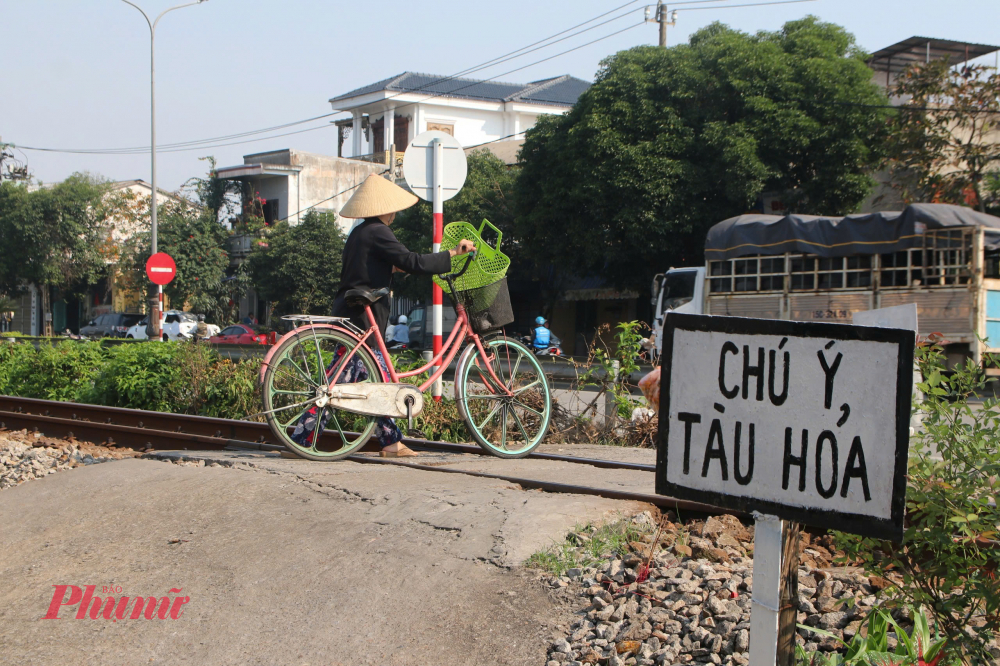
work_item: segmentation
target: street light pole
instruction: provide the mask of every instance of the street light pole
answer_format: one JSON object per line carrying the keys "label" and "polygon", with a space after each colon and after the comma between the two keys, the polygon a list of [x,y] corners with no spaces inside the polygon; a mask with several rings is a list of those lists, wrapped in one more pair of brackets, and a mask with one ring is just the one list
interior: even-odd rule
{"label": "street light pole", "polygon": [[[137,9],[144,16],[150,31],[150,56],[151,140],[151,254],[156,254],[158,250],[157,225],[157,193],[156,160],[156,124],[155,83],[155,29],[160,19],[169,12],[186,7],[200,4],[207,0],[198,0],[169,8],[160,13],[155,20],[151,20],[143,9],[130,0],[121,0]],[[163,297],[162,290],[162,285],[157,285],[157,295],[152,304],[152,312],[150,318],[153,324],[153,332],[157,339],[161,338],[161,325]]]}

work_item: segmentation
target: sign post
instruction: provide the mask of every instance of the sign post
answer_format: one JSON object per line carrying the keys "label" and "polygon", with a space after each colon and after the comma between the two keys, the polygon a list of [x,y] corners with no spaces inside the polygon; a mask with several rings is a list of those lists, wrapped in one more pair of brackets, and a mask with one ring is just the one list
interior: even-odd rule
{"label": "sign post", "polygon": [[163,285],[168,284],[176,276],[176,265],[173,259],[167,253],[157,252],[149,257],[146,263],[146,273],[151,282],[157,285],[157,304],[151,316],[159,324],[154,331],[158,334],[162,331],[163,317]]}
{"label": "sign post", "polygon": [[[432,202],[433,224],[433,252],[439,252],[443,235],[443,202],[455,196],[463,186],[467,173],[467,164],[464,150],[459,142],[450,135],[439,131],[428,131],[420,134],[411,142],[404,154],[403,167],[404,177],[412,192],[423,199]],[[440,355],[442,346],[443,314],[443,291],[435,282],[432,287],[433,349],[435,359]],[[440,377],[432,386],[432,395],[437,402],[441,400],[442,386]]]}
{"label": "sign post", "polygon": [[798,523],[898,541],[902,539],[915,333],[911,330],[696,315],[670,314],[665,321],[663,342],[661,414],[656,479],[656,492],[750,513],[755,516],[754,579],[750,635],[750,666],[793,664],[797,602]]}

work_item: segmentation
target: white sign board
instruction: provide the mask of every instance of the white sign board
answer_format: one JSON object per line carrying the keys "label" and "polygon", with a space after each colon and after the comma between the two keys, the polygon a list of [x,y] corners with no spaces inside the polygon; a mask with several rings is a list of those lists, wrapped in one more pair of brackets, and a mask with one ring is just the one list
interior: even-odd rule
{"label": "white sign board", "polygon": [[403,163],[403,173],[405,181],[413,193],[427,201],[433,200],[435,170],[434,159],[435,142],[442,144],[442,162],[440,171],[442,182],[441,201],[449,200],[461,190],[467,175],[467,163],[464,149],[454,137],[444,132],[433,130],[420,133],[409,144],[404,154]]}
{"label": "white sign board", "polygon": [[852,317],[853,325],[862,326],[905,329],[918,332],[918,309],[915,303],[871,310],[855,312]]}
{"label": "white sign board", "polygon": [[666,318],[662,363],[661,428],[657,464],[656,492],[742,511],[757,511],[812,525],[890,539],[902,537],[914,338],[913,331],[857,327],[837,324],[671,314]]}

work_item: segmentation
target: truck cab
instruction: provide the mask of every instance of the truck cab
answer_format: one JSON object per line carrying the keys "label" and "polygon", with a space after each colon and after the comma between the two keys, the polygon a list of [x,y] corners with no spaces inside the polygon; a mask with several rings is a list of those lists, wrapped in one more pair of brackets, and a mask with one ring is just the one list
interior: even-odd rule
{"label": "truck cab", "polygon": [[652,284],[653,326],[653,339],[658,353],[662,350],[662,333],[665,317],[670,312],[697,314],[703,314],[705,267],[672,268],[665,273],[656,275]]}

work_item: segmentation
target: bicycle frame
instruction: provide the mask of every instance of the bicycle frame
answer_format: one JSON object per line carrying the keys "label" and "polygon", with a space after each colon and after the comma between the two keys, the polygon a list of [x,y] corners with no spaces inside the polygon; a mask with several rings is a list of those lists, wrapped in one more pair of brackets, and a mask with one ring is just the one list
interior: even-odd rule
{"label": "bicycle frame", "polygon": [[[442,346],[441,351],[425,365],[417,369],[397,374],[369,304],[364,307],[370,325],[352,349],[348,352],[340,363],[340,367],[329,383],[331,389],[335,386],[351,357],[365,344],[369,337],[374,337],[385,362],[391,383],[399,383],[402,378],[418,375],[428,371],[433,365],[439,365],[438,369],[423,383],[418,387],[421,392],[426,391],[448,368],[467,337],[471,337],[473,343],[484,359],[489,360],[480,337],[472,331],[467,314],[461,304],[456,303],[456,323],[446,342]],[[505,395],[514,395],[495,373],[491,363],[487,362],[486,367],[491,378]]]}

